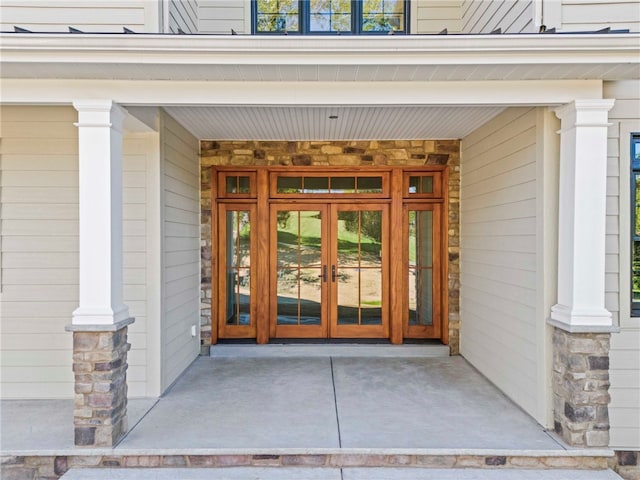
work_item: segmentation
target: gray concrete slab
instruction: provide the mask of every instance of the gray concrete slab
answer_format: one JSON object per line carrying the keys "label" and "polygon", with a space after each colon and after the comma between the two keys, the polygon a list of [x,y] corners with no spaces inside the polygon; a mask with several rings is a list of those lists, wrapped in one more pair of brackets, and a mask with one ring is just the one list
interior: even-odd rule
{"label": "gray concrete slab", "polygon": [[291,467],[275,468],[243,467],[232,467],[230,468],[172,468],[160,469],[146,468],[124,469],[72,469],[62,476],[62,480],[342,480],[340,469]]}
{"label": "gray concrete slab", "polygon": [[291,448],[295,447],[334,448],[339,444],[330,362],[329,358],[215,359],[200,356],[172,388],[117,447],[122,449],[151,448]]}
{"label": "gray concrete slab", "polygon": [[540,426],[460,357],[422,359],[350,358],[332,359],[342,448],[470,448],[505,449],[552,449],[560,447]]}
{"label": "gray concrete slab", "polygon": [[589,471],[583,470],[536,470],[514,469],[427,469],[405,468],[348,468],[343,470],[343,480],[621,480],[620,476],[610,470]]}
{"label": "gray concrete slab", "polygon": [[357,344],[288,344],[251,345],[239,344],[229,345],[223,344],[213,345],[210,349],[210,357],[215,358],[261,358],[322,357],[365,357],[388,358],[416,358],[449,357],[449,347],[441,344],[399,345]]}
{"label": "gray concrete slab", "polygon": [[[4,400],[0,402],[0,451],[36,451],[70,449],[74,449],[73,410],[73,399],[64,400]],[[137,398],[128,400],[128,419],[130,427],[134,425],[156,404],[157,398]]]}

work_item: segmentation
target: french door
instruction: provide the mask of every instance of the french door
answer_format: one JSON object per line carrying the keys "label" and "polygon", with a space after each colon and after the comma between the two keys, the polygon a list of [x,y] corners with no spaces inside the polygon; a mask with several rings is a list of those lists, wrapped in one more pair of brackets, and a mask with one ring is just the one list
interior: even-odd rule
{"label": "french door", "polygon": [[389,336],[388,240],[389,205],[385,203],[341,203],[273,203],[270,208],[270,336],[278,338],[381,338]]}

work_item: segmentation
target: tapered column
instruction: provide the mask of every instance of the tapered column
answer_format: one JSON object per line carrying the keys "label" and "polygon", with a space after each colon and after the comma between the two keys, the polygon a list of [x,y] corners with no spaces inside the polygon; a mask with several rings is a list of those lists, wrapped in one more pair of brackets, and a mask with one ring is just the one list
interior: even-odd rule
{"label": "tapered column", "polygon": [[72,324],[66,329],[73,332],[73,367],[75,382],[74,421],[75,445],[87,447],[112,447],[119,441],[127,430],[127,384],[126,380],[127,356],[130,346],[127,342],[127,326],[133,322],[123,301],[123,244],[122,209],[123,205],[122,166],[122,123],[126,112],[110,100],[88,100],[73,102],[78,114],[79,162],[79,306],[72,314]]}
{"label": "tapered column", "polygon": [[608,112],[613,105],[614,100],[578,100],[555,110],[561,121],[561,143],[559,187],[558,297],[558,303],[552,307],[551,316],[552,324],[571,332],[599,331],[611,328],[611,314],[605,308],[605,246],[607,142]]}

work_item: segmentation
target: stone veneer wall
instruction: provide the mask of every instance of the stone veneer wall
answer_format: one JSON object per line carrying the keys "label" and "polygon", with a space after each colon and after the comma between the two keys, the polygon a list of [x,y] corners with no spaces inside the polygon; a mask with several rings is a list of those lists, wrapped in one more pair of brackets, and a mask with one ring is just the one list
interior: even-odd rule
{"label": "stone veneer wall", "polygon": [[209,166],[275,166],[282,165],[305,166],[378,166],[383,165],[396,166],[401,165],[414,166],[447,164],[449,168],[449,216],[448,237],[449,337],[451,354],[457,354],[459,350],[459,203],[460,177],[460,140],[404,140],[358,141],[206,141],[201,141],[201,256],[202,263],[201,286],[201,334],[203,354],[208,354],[208,347],[211,343],[211,199]]}
{"label": "stone veneer wall", "polygon": [[609,443],[609,428],[608,405],[610,401],[609,388],[609,357],[610,333],[571,333],[554,327],[553,338],[553,388],[554,422],[556,432],[570,445],[578,447],[607,447]]}

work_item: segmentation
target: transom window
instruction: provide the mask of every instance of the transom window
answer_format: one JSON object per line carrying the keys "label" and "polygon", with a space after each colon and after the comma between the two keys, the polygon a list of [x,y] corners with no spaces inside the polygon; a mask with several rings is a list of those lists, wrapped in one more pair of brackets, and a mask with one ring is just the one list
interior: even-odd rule
{"label": "transom window", "polygon": [[408,0],[253,0],[253,33],[260,34],[366,34],[407,33]]}

